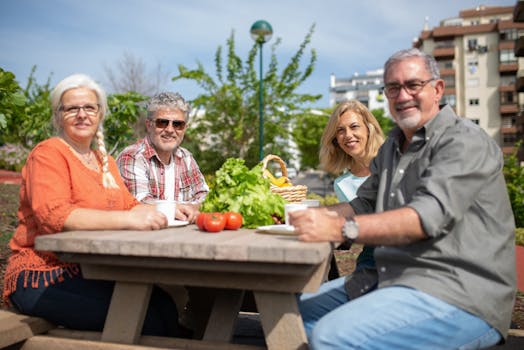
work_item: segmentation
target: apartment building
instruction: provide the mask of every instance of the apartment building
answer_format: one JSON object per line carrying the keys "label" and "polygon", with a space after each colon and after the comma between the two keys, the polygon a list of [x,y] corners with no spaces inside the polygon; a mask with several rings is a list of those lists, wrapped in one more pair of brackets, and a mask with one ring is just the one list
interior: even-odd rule
{"label": "apartment building", "polygon": [[363,74],[356,73],[351,77],[337,78],[333,73],[330,78],[329,97],[330,106],[334,106],[339,103],[348,100],[354,99],[359,101],[365,105],[369,110],[378,109],[382,109],[385,111],[385,115],[390,116],[389,109],[387,105],[387,101],[382,91],[383,89],[383,69],[376,69],[378,70],[369,71]]}
{"label": "apartment building", "polygon": [[[524,23],[514,22],[514,6],[496,7],[480,6],[473,9],[462,10],[456,18],[444,19],[434,29],[425,28],[414,41],[413,46],[433,55],[438,62],[442,78],[445,82],[446,86],[442,102],[450,104],[460,116],[468,118],[479,124],[484,130],[498,142],[505,154],[513,152],[516,142],[523,139],[521,112],[524,108],[524,98],[519,98],[519,92],[524,90],[524,78],[518,79],[520,75],[524,76],[524,60],[516,56],[516,40],[524,34]],[[524,55],[524,42],[522,51]]]}

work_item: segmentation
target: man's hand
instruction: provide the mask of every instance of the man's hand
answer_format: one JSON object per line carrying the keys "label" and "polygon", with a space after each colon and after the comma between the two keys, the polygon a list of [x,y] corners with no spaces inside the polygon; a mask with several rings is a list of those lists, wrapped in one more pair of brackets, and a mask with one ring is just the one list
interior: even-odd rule
{"label": "man's hand", "polygon": [[200,204],[198,203],[177,203],[175,218],[178,220],[188,221],[190,223],[195,223],[197,216],[198,218]]}
{"label": "man's hand", "polygon": [[289,213],[290,224],[294,226],[299,239],[299,240],[307,242],[316,242],[329,241],[340,242],[344,240],[341,234],[345,219],[336,212],[328,209],[324,207],[325,208],[311,208],[304,210],[300,210]]}

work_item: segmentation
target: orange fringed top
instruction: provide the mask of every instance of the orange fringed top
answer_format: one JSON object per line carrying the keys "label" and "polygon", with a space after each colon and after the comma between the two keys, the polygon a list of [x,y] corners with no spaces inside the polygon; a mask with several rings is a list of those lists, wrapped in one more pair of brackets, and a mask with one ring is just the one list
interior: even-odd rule
{"label": "orange fringed top", "polygon": [[[121,178],[116,164],[113,158],[109,156],[109,169],[120,188],[103,188],[102,171],[94,171],[86,167],[67,144],[55,136],[38,144],[28,156],[26,164],[22,170],[22,182],[20,190],[20,204],[18,212],[18,226],[9,244],[13,254],[8,261],[4,278],[3,301],[9,305],[9,297],[16,289],[16,283],[20,273],[25,272],[24,288],[28,286],[28,271],[34,271],[30,287],[37,288],[39,277],[43,274],[45,286],[63,280],[63,272],[72,276],[80,273],[77,265],[59,261],[53,253],[34,250],[35,238],[39,235],[53,234],[63,231],[64,222],[75,208],[85,208],[107,210],[128,210],[139,203],[128,191]],[[97,155],[99,163],[101,158]]]}

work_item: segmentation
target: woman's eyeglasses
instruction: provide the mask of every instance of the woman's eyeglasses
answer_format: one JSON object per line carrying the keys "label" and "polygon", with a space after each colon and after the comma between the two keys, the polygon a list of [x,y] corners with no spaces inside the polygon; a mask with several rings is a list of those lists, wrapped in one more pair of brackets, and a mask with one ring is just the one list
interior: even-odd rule
{"label": "woman's eyeglasses", "polygon": [[155,124],[156,128],[164,129],[168,127],[170,123],[175,130],[182,130],[186,127],[186,122],[182,120],[173,120],[157,118],[153,120]]}
{"label": "woman's eyeglasses", "polygon": [[100,108],[100,104],[85,104],[87,105],[79,106],[64,106],[66,105],[60,106],[59,110],[62,111],[65,116],[77,116],[81,109],[82,110],[89,116],[93,116],[97,114]]}

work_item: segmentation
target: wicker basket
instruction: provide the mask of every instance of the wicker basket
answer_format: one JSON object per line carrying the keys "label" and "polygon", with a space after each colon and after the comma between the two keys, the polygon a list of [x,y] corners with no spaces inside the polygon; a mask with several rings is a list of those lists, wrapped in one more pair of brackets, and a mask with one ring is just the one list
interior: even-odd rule
{"label": "wicker basket", "polygon": [[[278,194],[284,198],[287,202],[292,203],[296,203],[300,202],[306,198],[308,187],[303,185],[296,185],[284,187],[279,187],[272,184],[271,183],[270,188],[272,192]],[[272,160],[276,160],[279,164],[282,172],[282,176],[287,176],[288,175],[286,166],[284,161],[279,157],[271,154],[266,156],[263,160],[263,164],[262,168],[263,172],[267,167],[268,163]]]}

